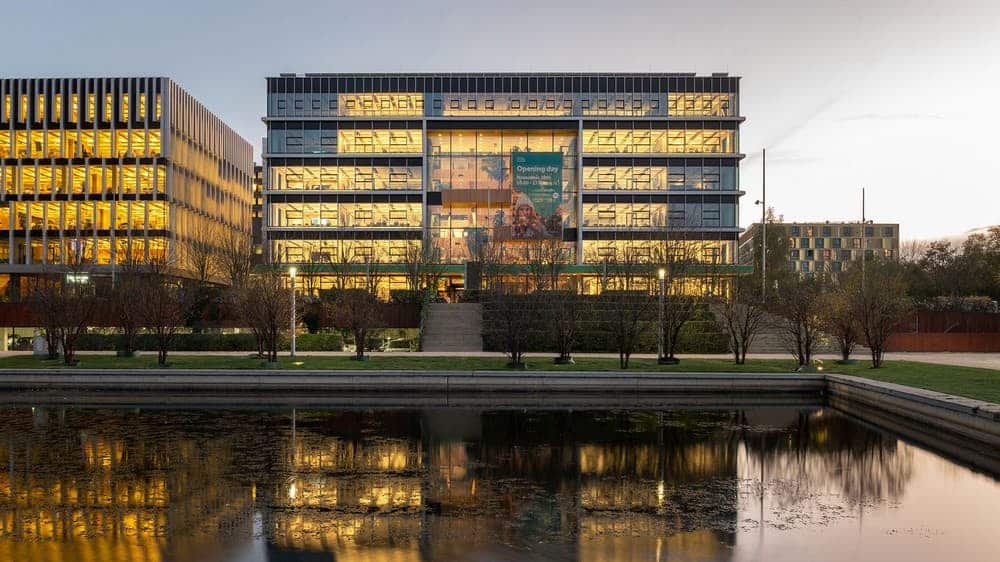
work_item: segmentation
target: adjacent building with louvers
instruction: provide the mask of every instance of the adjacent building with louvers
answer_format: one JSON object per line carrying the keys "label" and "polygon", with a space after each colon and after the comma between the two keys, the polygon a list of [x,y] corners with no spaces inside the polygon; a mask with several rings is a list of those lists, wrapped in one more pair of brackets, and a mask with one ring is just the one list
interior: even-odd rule
{"label": "adjacent building with louvers", "polygon": [[126,261],[171,260],[181,276],[190,271],[183,252],[184,244],[201,238],[251,232],[253,148],[216,115],[167,77],[135,77],[131,78],[0,78],[0,289],[10,299],[18,299],[23,278],[78,263],[86,264],[94,274],[109,273]]}
{"label": "adjacent building with louvers", "polygon": [[[899,258],[899,225],[894,223],[877,223],[870,221],[858,222],[814,222],[768,223],[768,230],[780,228],[789,241],[788,267],[793,271],[808,274],[822,271],[837,272],[845,270],[851,262],[879,257],[886,258]],[[760,243],[754,241],[761,233],[760,223],[753,223],[740,238],[740,253],[741,263],[753,263],[753,251]]]}

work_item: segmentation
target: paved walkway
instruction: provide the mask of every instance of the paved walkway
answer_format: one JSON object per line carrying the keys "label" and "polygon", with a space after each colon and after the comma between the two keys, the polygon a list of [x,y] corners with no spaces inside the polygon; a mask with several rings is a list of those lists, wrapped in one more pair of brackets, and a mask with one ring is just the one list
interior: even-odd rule
{"label": "paved walkway", "polygon": [[[901,360],[960,366],[986,368],[1000,370],[1000,353],[903,352],[886,354],[886,360]],[[389,355],[397,356],[402,355],[436,357],[504,357],[502,352],[395,352],[391,353],[373,352],[372,356]],[[179,355],[234,356],[246,356],[249,352],[215,351],[179,351],[170,353]],[[717,359],[729,359],[729,354],[679,354],[678,358]],[[756,359],[792,359],[788,354],[751,354],[747,358]],[[300,355],[323,356],[354,355],[350,352],[300,352]],[[597,357],[616,358],[618,354],[604,353],[575,353],[579,357]],[[32,352],[0,352],[0,357],[29,354]],[[529,353],[527,357],[552,357],[553,353]],[[827,354],[821,354],[816,357],[825,360],[835,360],[838,356]],[[634,354],[632,358],[655,358],[656,354]],[[109,354],[109,351],[82,351],[78,354]],[[854,358],[860,361],[867,361],[867,356],[855,354]],[[287,351],[280,354],[286,355]]]}

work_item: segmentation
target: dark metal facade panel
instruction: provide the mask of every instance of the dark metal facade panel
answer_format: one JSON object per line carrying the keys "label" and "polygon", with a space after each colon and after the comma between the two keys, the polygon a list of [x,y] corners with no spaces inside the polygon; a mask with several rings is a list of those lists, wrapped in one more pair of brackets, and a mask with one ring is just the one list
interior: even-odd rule
{"label": "dark metal facade panel", "polygon": [[358,73],[340,74],[336,73],[270,77],[266,79],[269,93],[371,93],[416,92],[428,94],[439,93],[624,93],[701,92],[738,93],[740,78],[735,76],[697,76],[690,73],[444,73],[390,74]]}

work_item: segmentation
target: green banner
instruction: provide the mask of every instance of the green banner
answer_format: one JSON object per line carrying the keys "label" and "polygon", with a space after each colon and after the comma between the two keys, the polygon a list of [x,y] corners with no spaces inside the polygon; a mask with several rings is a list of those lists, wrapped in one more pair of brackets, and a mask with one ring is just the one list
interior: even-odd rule
{"label": "green banner", "polygon": [[562,178],[563,156],[561,152],[527,152],[517,151],[512,153],[513,223],[513,238],[530,238],[561,237],[562,227]]}

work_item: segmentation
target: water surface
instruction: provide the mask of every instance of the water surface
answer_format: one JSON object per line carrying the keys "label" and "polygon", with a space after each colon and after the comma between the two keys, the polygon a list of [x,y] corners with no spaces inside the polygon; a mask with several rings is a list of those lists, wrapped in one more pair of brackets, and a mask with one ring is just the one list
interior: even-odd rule
{"label": "water surface", "polygon": [[23,406],[0,409],[0,560],[101,561],[192,561],[643,560],[734,561],[763,560],[995,560],[1000,548],[1000,484],[997,480],[825,407],[676,410],[478,410],[474,409],[386,410],[56,408]]}

